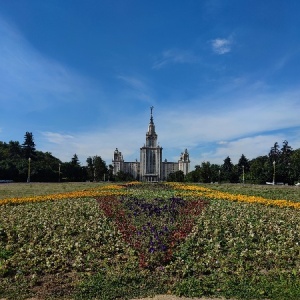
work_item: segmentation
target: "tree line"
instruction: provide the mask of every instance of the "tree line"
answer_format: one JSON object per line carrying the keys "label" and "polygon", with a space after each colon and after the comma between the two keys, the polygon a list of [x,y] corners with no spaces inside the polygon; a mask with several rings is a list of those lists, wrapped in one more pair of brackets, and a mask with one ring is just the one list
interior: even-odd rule
{"label": "tree line", "polygon": [[103,181],[114,180],[112,169],[112,165],[107,166],[104,160],[99,156],[87,157],[87,166],[81,166],[77,155],[75,153],[69,162],[63,162],[48,152],[37,151],[32,132],[25,132],[23,145],[16,141],[11,141],[7,143],[0,141],[0,180],[11,180],[17,182],[35,181],[44,182],[75,181],[75,182],[84,181]]}
{"label": "tree line", "polygon": [[[135,179],[129,173],[120,172],[113,176],[113,165],[107,166],[105,161],[99,156],[91,156],[86,159],[87,166],[81,166],[77,155],[75,153],[69,162],[63,162],[48,152],[37,151],[32,132],[25,132],[23,145],[16,141],[11,141],[7,143],[0,141],[0,180],[11,180],[17,182],[35,181],[44,182],[73,181],[130,181]],[[194,170],[185,175],[180,171],[169,174],[167,180],[170,181],[204,182],[202,183],[219,182],[265,184],[267,182],[279,182],[285,184],[293,184],[300,181],[300,149],[293,150],[287,141],[283,141],[281,146],[276,142],[271,148],[267,155],[257,157],[249,161],[243,153],[235,166],[228,155],[225,159],[222,165],[212,164],[208,161],[200,163],[202,165],[196,165]]]}
{"label": "tree line", "polygon": [[271,183],[294,184],[300,181],[300,149],[293,150],[286,140],[284,140],[281,147],[277,141],[270,149],[269,153],[264,156],[260,156],[251,160],[247,159],[245,155],[242,154],[237,164],[233,164],[230,157],[228,156],[224,159],[224,163],[220,165],[208,162],[204,162],[200,165],[196,165],[194,170],[189,173],[185,176],[181,170],[170,174],[168,180],[171,181],[204,182],[202,183],[219,182],[241,183],[264,184],[267,182]]}

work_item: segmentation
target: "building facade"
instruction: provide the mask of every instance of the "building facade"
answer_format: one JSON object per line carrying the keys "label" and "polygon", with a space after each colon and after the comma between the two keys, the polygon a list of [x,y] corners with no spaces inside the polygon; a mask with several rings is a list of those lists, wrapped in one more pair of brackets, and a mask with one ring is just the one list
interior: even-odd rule
{"label": "building facade", "polygon": [[187,149],[181,154],[178,162],[169,162],[166,160],[162,161],[162,156],[163,148],[157,144],[157,135],[155,129],[155,125],[153,119],[153,107],[151,107],[150,120],[146,134],[146,142],[143,147],[140,148],[140,162],[137,161],[133,162],[125,162],[122,154],[117,147],[114,152],[113,161],[112,159],[113,167],[113,174],[115,175],[121,171],[125,173],[129,173],[137,180],[148,182],[155,182],[165,180],[167,180],[169,174],[178,171],[182,171],[185,175],[189,172],[190,168],[190,164],[189,155]]}

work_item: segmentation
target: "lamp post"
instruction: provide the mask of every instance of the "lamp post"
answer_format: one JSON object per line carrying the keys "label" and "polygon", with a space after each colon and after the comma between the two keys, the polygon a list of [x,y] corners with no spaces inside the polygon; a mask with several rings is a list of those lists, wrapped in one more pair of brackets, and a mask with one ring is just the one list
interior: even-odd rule
{"label": "lamp post", "polygon": [[287,178],[288,176],[288,180],[287,184],[290,185],[291,182],[290,177],[291,177],[290,174],[290,164],[291,164],[289,161],[288,166],[288,174]]}
{"label": "lamp post", "polygon": [[242,165],[242,169],[243,173],[242,174],[242,179],[244,185],[244,165]]}
{"label": "lamp post", "polygon": [[58,173],[59,177],[58,178],[58,182],[60,182],[60,176],[61,168],[61,164],[59,162],[59,168]]}
{"label": "lamp post", "polygon": [[31,159],[29,156],[28,161],[28,172],[27,183],[30,183],[30,167]]}
{"label": "lamp post", "polygon": [[275,177],[276,167],[276,163],[277,162],[273,161],[273,185],[275,185]]}

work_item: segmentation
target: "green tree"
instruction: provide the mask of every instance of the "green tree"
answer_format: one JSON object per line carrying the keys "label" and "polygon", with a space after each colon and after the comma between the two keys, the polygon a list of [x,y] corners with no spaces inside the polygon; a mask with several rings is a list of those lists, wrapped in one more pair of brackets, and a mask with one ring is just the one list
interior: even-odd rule
{"label": "green tree", "polygon": [[212,181],[212,177],[211,166],[210,162],[206,161],[208,162],[202,162],[200,170],[200,181],[204,183],[210,183]]}
{"label": "green tree", "polygon": [[95,181],[94,166],[93,158],[92,157],[88,157],[86,161],[87,163],[87,168],[88,180],[93,181]]}
{"label": "green tree", "polygon": [[216,164],[211,164],[211,178],[212,176],[211,181],[214,182],[219,182],[220,178],[219,177],[220,173],[220,169],[221,169],[220,165]]}
{"label": "green tree", "polygon": [[188,182],[198,182],[200,181],[200,177],[199,173],[195,170],[194,170],[190,172],[185,176],[185,181]]}
{"label": "green tree", "polygon": [[250,169],[250,165],[249,160],[244,156],[246,155],[242,154],[239,160],[237,165],[238,169],[237,171],[241,182],[245,181],[245,177],[247,177],[247,173],[248,173]]}
{"label": "green tree", "polygon": [[293,151],[290,158],[290,178],[291,182],[289,183],[293,184],[296,182],[300,182],[300,148],[298,149]]}
{"label": "green tree", "polygon": [[77,154],[74,154],[70,162],[64,163],[62,164],[61,168],[62,176],[64,181],[72,181],[76,182],[85,181],[87,180],[87,168],[83,167],[81,167]]}
{"label": "green tree", "polygon": [[123,172],[124,171],[119,171],[115,176],[114,180],[120,182],[127,181],[131,181],[135,180],[133,176],[129,173]]}
{"label": "green tree", "polygon": [[19,142],[17,141],[10,141],[8,145],[9,158],[14,159],[18,159],[22,157],[22,148]]}
{"label": "green tree", "polygon": [[96,181],[105,180],[105,177],[108,178],[108,169],[105,162],[101,157],[96,155],[97,156],[92,157],[88,157],[86,161],[87,162],[87,166],[88,178],[91,180]]}
{"label": "green tree", "polygon": [[278,182],[282,180],[282,170],[281,157],[281,153],[280,148],[278,142],[275,142],[273,147],[271,147],[269,154],[269,165],[270,173],[272,173],[272,179],[268,179],[268,181],[276,182],[277,181]]}
{"label": "green tree", "polygon": [[283,145],[281,149],[281,158],[284,163],[288,163],[290,162],[290,158],[293,151],[292,147],[288,145],[288,141],[286,139],[284,142],[283,140]]}
{"label": "green tree", "polygon": [[174,182],[184,182],[184,175],[183,171],[180,170],[175,172],[170,173],[167,179],[167,181]]}
{"label": "green tree", "polygon": [[8,147],[7,143],[3,142],[0,141],[0,160],[4,160],[8,158]]}
{"label": "green tree", "polygon": [[71,164],[74,166],[79,166],[80,168],[80,164],[77,154],[75,153],[72,158],[71,160]]}
{"label": "green tree", "polygon": [[234,169],[234,166],[229,156],[227,156],[224,160],[224,162],[221,169],[221,174],[222,180],[224,180],[228,182],[237,182],[238,180],[238,175],[236,171],[236,169]]}
{"label": "green tree", "polygon": [[108,171],[108,181],[114,181],[115,179],[114,180],[113,169],[113,165],[111,164],[109,164]]}
{"label": "green tree", "polygon": [[24,143],[22,145],[24,156],[24,157],[28,159],[29,158],[34,158],[35,156],[35,145],[33,135],[31,132],[26,132],[24,138]]}
{"label": "green tree", "polygon": [[271,147],[269,154],[270,161],[273,163],[275,160],[276,164],[279,160],[281,153],[280,148],[278,144],[278,142],[275,142],[273,147]]}
{"label": "green tree", "polygon": [[60,166],[58,166],[62,164],[60,160],[53,156],[50,152],[46,152],[36,151],[36,158],[33,162],[32,160],[31,169],[31,180],[33,181],[50,182],[56,182],[60,181],[60,177],[59,170]]}
{"label": "green tree", "polygon": [[280,165],[279,164],[280,169],[281,181],[285,183],[292,184],[293,182],[291,171],[291,156],[293,151],[291,146],[288,145],[288,141],[284,140],[283,143],[281,150]]}
{"label": "green tree", "polygon": [[272,172],[270,172],[269,161],[269,157],[267,156],[260,156],[250,161],[250,179],[252,183],[261,184],[265,184],[267,180],[268,181],[272,181]]}
{"label": "green tree", "polygon": [[16,178],[18,178],[19,172],[15,164],[11,160],[7,159],[5,160],[0,160],[0,180],[11,180],[16,181]]}
{"label": "green tree", "polygon": [[278,182],[289,183],[289,185],[292,181],[292,178],[290,178],[291,172],[290,168],[291,166],[291,155],[293,151],[291,147],[288,145],[288,141],[284,140],[283,143],[282,147],[280,150],[278,143],[276,142],[269,152],[269,166],[273,173],[273,177],[272,181]]}

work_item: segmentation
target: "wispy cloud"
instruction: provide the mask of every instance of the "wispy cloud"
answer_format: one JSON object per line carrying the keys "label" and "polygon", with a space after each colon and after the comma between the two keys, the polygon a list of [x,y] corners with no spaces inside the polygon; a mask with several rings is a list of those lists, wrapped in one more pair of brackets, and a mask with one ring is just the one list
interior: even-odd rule
{"label": "wispy cloud", "polygon": [[217,38],[211,41],[212,49],[215,53],[221,55],[230,52],[232,47],[232,41],[229,37],[229,39],[221,38]]}
{"label": "wispy cloud", "polygon": [[285,68],[290,64],[294,62],[298,61],[300,51],[299,47],[296,47],[286,52],[278,58],[270,68],[271,69],[270,71],[278,72]]}
{"label": "wispy cloud", "polygon": [[74,136],[66,134],[57,133],[51,132],[42,132],[42,134],[50,143],[59,144],[69,144],[70,141],[74,140]]}
{"label": "wispy cloud", "polygon": [[[236,95],[237,99],[231,99],[231,105],[224,96],[222,103],[212,100],[215,105],[215,110],[203,109],[201,102],[193,104],[193,111],[174,111],[171,113],[166,110],[163,117],[162,125],[169,136],[163,137],[167,140],[178,140],[178,134],[192,138],[196,141],[203,140],[208,141],[226,141],[238,138],[244,136],[258,134],[265,131],[271,131],[300,126],[298,111],[293,108],[296,107],[300,94],[300,90],[275,95],[271,93],[263,95],[253,94],[250,96],[242,95],[242,92]],[[176,131],[172,131],[171,128],[176,128]]]}
{"label": "wispy cloud", "polygon": [[[299,131],[291,132],[291,128],[300,128],[298,111],[294,109],[300,95],[300,89],[276,95],[272,94],[260,95],[260,100],[248,105],[237,105],[235,101],[231,106],[225,99],[223,105],[213,111],[208,111],[202,107],[201,102],[190,104],[193,110],[179,110],[161,107],[155,111],[154,118],[159,143],[163,148],[163,159],[178,160],[180,153],[186,148],[190,151],[192,166],[199,164],[203,161],[221,164],[228,155],[235,164],[242,154],[251,159],[268,153],[270,147],[277,141],[281,143],[286,138],[293,148],[300,148]],[[100,128],[90,131],[68,134],[47,132],[43,134],[45,150],[66,161],[70,160],[72,156],[76,153],[83,162],[89,156],[100,154],[107,163],[111,163],[113,152],[117,146],[122,152],[126,161],[132,161],[139,158],[139,149],[145,142],[145,135],[149,120],[145,115],[131,116],[120,116],[118,124],[111,124],[104,128]],[[238,95],[240,102],[248,102],[247,98]],[[288,129],[290,133],[288,138],[283,134],[283,129]],[[252,94],[253,98],[258,96]]]}
{"label": "wispy cloud", "polygon": [[159,69],[166,66],[166,65],[173,64],[197,63],[199,62],[199,58],[191,52],[189,51],[177,49],[170,49],[165,51],[164,51],[161,56],[161,57],[156,60],[153,66],[153,69]]}
{"label": "wispy cloud", "polygon": [[129,76],[119,75],[117,78],[121,79],[123,81],[131,87],[138,90],[145,90],[146,88],[146,87],[145,83],[141,80],[135,77]]}
{"label": "wispy cloud", "polygon": [[143,144],[147,124],[143,127],[124,122],[123,126],[121,128],[119,124],[110,126],[109,128],[99,128],[93,131],[80,132],[70,135],[57,132],[43,132],[39,134],[43,144],[42,151],[48,151],[63,161],[70,161],[74,154],[76,153],[83,164],[85,164],[86,158],[90,156],[99,155],[110,165],[115,148],[119,148],[127,159],[127,161],[131,159],[139,158],[139,149]]}
{"label": "wispy cloud", "polygon": [[5,103],[5,110],[13,109],[17,106],[20,111],[42,110],[59,103],[81,102],[85,100],[87,94],[94,93],[92,85],[88,80],[77,73],[47,56],[43,55],[32,46],[13,25],[4,20],[0,17],[0,80],[0,103]]}
{"label": "wispy cloud", "polygon": [[271,147],[276,141],[280,141],[284,138],[282,134],[270,134],[260,135],[249,137],[239,139],[218,145],[213,151],[206,153],[201,153],[197,161],[209,161],[213,163],[221,164],[225,158],[229,156],[234,164],[238,163],[238,161],[243,153],[248,159],[252,159],[263,155],[267,155]]}
{"label": "wispy cloud", "polygon": [[127,99],[131,101],[133,100],[141,102],[152,103],[153,103],[153,93],[151,88],[146,79],[143,79],[143,76],[139,75],[140,76],[119,75],[116,77],[124,83],[125,83],[125,88],[120,89],[120,93],[121,93],[120,97],[121,101],[122,102]]}
{"label": "wispy cloud", "polygon": [[[252,159],[261,156],[268,155],[269,151],[276,141],[280,145],[286,138],[285,133],[281,132],[274,133],[272,132],[261,135],[256,135],[248,137],[237,139],[218,146],[212,151],[200,153],[198,157],[194,157],[193,164],[199,164],[204,161],[209,161],[212,163],[222,164],[225,158],[229,156],[234,164],[238,163],[239,159],[243,153],[248,159]],[[296,131],[295,133],[290,135],[289,144],[294,149],[300,148],[299,135]]]}
{"label": "wispy cloud", "polygon": [[[300,147],[299,136],[292,128],[300,128],[300,121],[298,115],[298,111],[294,109],[297,105],[300,94],[300,90],[291,90],[279,94],[271,93],[252,93],[250,96],[244,95],[242,91],[234,96],[238,99],[231,99],[231,104],[225,96],[221,103],[212,99],[215,109],[204,108],[199,101],[189,105],[194,110],[182,111],[178,111],[166,109],[160,113],[160,123],[157,127],[160,141],[167,153],[169,149],[177,149],[188,148],[191,152],[191,157],[193,164],[206,160],[217,163],[221,163],[228,155],[235,161],[243,154],[250,158],[267,154],[268,148],[272,146],[274,142],[288,139],[292,147],[296,148]],[[251,147],[251,140],[253,144]]]}

